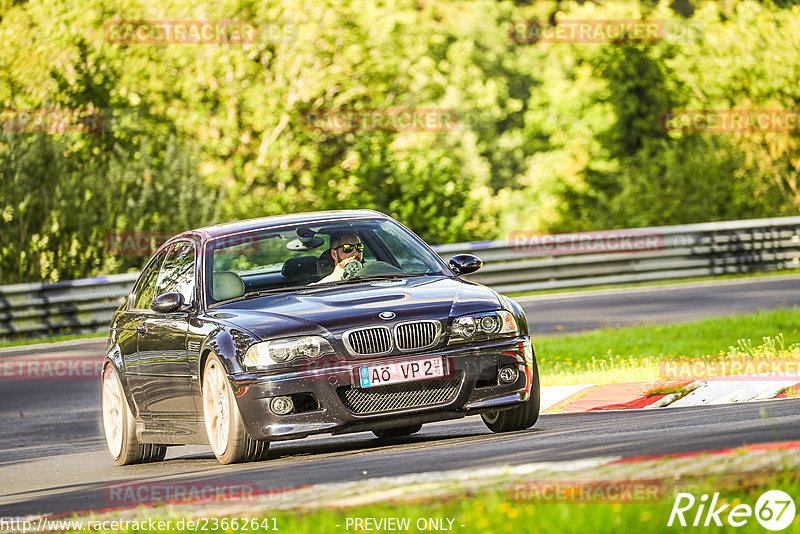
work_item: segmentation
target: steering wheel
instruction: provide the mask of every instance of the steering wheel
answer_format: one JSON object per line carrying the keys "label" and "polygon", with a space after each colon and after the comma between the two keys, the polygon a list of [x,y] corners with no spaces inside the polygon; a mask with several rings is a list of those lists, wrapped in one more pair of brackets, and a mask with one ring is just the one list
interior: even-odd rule
{"label": "steering wheel", "polygon": [[357,274],[364,276],[397,273],[403,273],[404,271],[386,262],[380,261],[372,261],[363,265],[363,269]]}

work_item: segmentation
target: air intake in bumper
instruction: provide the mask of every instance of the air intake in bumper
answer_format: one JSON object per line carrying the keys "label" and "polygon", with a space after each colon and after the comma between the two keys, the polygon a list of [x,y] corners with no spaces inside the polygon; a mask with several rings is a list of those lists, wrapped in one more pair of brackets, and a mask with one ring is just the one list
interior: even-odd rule
{"label": "air intake in bumper", "polygon": [[453,401],[458,393],[462,382],[463,374],[459,373],[451,377],[388,385],[362,389],[349,387],[340,387],[337,392],[340,398],[348,409],[354,414],[361,415],[382,413],[430,406],[443,405]]}

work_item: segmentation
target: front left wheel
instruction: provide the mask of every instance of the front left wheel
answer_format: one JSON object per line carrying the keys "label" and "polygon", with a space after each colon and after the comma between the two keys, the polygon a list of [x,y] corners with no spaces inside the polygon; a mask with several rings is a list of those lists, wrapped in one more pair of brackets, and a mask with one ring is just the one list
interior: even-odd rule
{"label": "front left wheel", "polygon": [[223,464],[261,460],[267,455],[269,443],[252,439],[246,429],[242,419],[225,369],[217,355],[212,353],[207,359],[204,369],[202,387],[203,414],[209,442],[217,459]]}
{"label": "front left wheel", "polygon": [[163,460],[166,455],[166,447],[154,444],[142,444],[138,442],[135,430],[135,420],[126,399],[120,379],[113,365],[109,364],[103,372],[102,385],[102,406],[103,424],[107,445],[112,456],[119,465],[154,462]]}
{"label": "front left wheel", "polygon": [[528,429],[534,425],[538,419],[540,407],[540,386],[537,362],[534,359],[532,367],[532,383],[530,395],[527,401],[520,405],[512,409],[500,411],[494,411],[481,414],[484,423],[491,431],[496,433],[516,431]]}

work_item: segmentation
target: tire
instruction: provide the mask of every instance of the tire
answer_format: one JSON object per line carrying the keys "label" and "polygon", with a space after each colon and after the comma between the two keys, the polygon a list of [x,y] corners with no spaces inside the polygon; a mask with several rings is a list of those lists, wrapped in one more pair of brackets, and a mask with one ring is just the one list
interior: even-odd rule
{"label": "tire", "polygon": [[202,389],[203,414],[208,438],[213,452],[221,464],[255,461],[265,458],[268,452],[269,443],[252,439],[246,430],[224,367],[216,354],[212,353],[208,358],[204,367]]}
{"label": "tire", "polygon": [[109,364],[103,372],[102,385],[102,412],[104,433],[109,451],[117,464],[122,465],[160,461],[166,456],[166,446],[151,444],[140,444],[136,438],[135,421],[126,398],[117,372],[113,365]]}
{"label": "tire", "polygon": [[517,407],[508,410],[488,412],[480,414],[486,426],[493,432],[497,433],[524,430],[534,426],[538,419],[540,408],[539,380],[538,367],[534,358],[533,362],[531,394],[525,403]]}
{"label": "tire", "polygon": [[422,428],[422,423],[417,425],[412,425],[401,427],[372,430],[373,434],[380,439],[401,437],[411,435],[417,432]]}

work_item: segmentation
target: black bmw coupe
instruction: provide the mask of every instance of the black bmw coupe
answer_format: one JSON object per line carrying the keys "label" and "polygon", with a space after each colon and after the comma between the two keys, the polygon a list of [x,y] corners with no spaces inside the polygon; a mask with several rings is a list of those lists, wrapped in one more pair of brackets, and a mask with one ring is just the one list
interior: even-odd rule
{"label": "black bmw coupe", "polygon": [[526,318],[519,305],[489,288],[459,278],[482,267],[480,258],[459,254],[446,263],[416,235],[390,217],[374,211],[361,210],[287,215],[243,221],[184,232],[165,243],[147,263],[131,293],[112,319],[102,377],[102,410],[105,436],[112,456],[119,465],[162,460],[169,445],[209,444],[220,462],[227,463],[264,459],[271,441],[301,438],[312,434],[369,431],[384,439],[414,434],[425,423],[479,414],[493,432],[518,431],[535,425],[539,410],[539,377]]}

